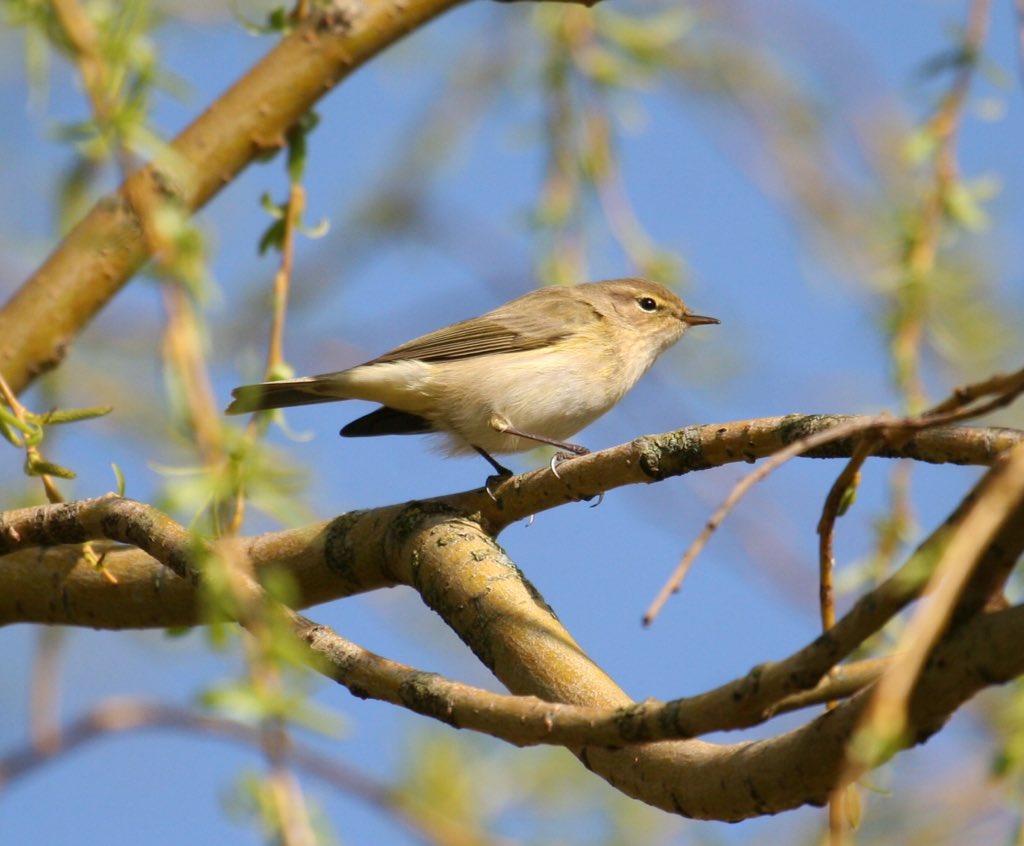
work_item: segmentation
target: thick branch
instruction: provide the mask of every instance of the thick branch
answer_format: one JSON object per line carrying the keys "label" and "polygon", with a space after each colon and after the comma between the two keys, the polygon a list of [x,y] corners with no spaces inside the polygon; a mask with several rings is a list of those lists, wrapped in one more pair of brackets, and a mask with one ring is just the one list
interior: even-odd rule
{"label": "thick branch", "polygon": [[191,566],[194,542],[193,536],[179,524],[153,507],[111,494],[94,499],[67,503],[55,503],[41,509],[31,507],[0,513],[0,556],[9,548],[24,547],[43,547],[53,544],[107,539],[130,544],[151,555],[178,576],[195,581],[195,573]]}
{"label": "thick branch", "polygon": [[[388,580],[412,585],[513,692],[606,711],[604,728],[642,740],[645,721],[658,712],[653,706],[637,706],[582,652],[537,594],[480,525],[442,501],[356,515],[350,529],[367,519],[384,520],[373,544],[384,559]],[[862,707],[860,698],[791,734],[758,743],[721,747],[699,741],[662,741],[624,750],[591,745],[576,750],[587,765],[628,794],[665,809],[700,817],[735,819],[823,801],[840,775],[844,745]],[[363,692],[383,685],[382,697],[466,726],[482,719],[493,733],[518,708],[500,699],[492,710],[450,682],[442,694],[421,672],[399,681],[383,658],[367,662],[324,648],[341,642],[309,623],[307,640],[320,655],[331,658],[339,679]],[[109,497],[98,501],[9,512],[2,535],[9,546],[51,539],[58,528],[88,535],[87,527],[108,537],[131,538],[132,524],[96,518],[108,506],[114,514],[138,515],[150,533],[161,533],[161,522],[148,518],[146,507]],[[954,708],[981,686],[1019,672],[1020,650],[971,642],[962,660],[980,655],[994,662],[981,668],[938,666],[943,680],[930,682],[926,671],[921,684],[942,684],[941,695],[928,695],[912,706],[909,724],[919,739],[934,731]],[[533,725],[569,743],[573,729],[587,731],[576,709],[515,701],[528,707]],[[172,531],[146,541],[157,554],[172,554],[186,540]],[[997,632],[1013,637],[1022,620],[1018,608],[997,617],[1013,630]],[[344,542],[333,553],[349,565],[360,557]],[[608,725],[608,709],[627,708]],[[352,583],[359,568],[339,568]],[[902,577],[920,583],[920,573],[911,571]],[[970,621],[961,632],[972,632],[978,621]],[[663,713],[654,725],[666,723]],[[589,738],[603,735],[595,729]]]}
{"label": "thick branch", "polygon": [[[742,461],[750,463],[775,453],[794,442],[841,426],[866,431],[872,426],[895,422],[891,418],[836,415],[791,415],[685,427],[675,431],[639,438],[631,442],[559,464],[560,483],[554,485],[547,468],[511,478],[498,488],[498,507],[482,508],[482,519],[496,533],[511,523],[578,498],[591,497],[628,484],[649,483],[692,472]],[[1024,433],[1014,428],[942,426],[900,433],[899,437],[882,444],[873,455],[886,458],[908,458],[929,463],[988,465],[1002,452],[1024,440]],[[844,437],[803,453],[804,458],[849,458],[858,444],[858,437]]]}
{"label": "thick branch", "polygon": [[[526,516],[627,484],[650,482],[726,463],[758,459],[807,434],[864,418],[792,415],[693,427],[644,438],[561,464],[558,479],[547,468],[514,477],[501,486],[497,503],[481,490],[342,515],[334,520],[239,541],[256,571],[272,565],[289,570],[300,592],[296,607],[301,608],[398,583],[391,569],[395,546],[400,543],[407,528],[432,515],[467,516],[495,533]],[[0,525],[0,624],[19,622],[59,623],[104,628],[188,626],[201,623],[195,587],[189,582],[169,578],[159,561],[134,550],[108,549],[103,564],[119,583],[113,586],[82,556],[79,546],[28,547],[103,538],[133,543],[130,537],[88,531],[68,516],[73,512],[26,509],[1,517],[16,529],[36,523],[45,512],[54,522],[36,542],[29,528],[18,542]],[[1009,429],[948,426],[911,433],[900,445],[881,447],[879,455],[936,462],[987,465],[1002,451],[1024,439],[1024,433]],[[824,447],[834,457],[848,456],[856,443],[851,438]],[[823,672],[841,658],[834,657],[813,672]],[[68,509],[82,507],[84,503],[68,503]]]}
{"label": "thick branch", "polygon": [[[395,564],[398,577],[416,587],[427,604],[444,618],[481,660],[513,693],[601,708],[629,708],[631,700],[600,668],[593,664],[500,549],[468,521],[437,520],[411,533]],[[732,820],[824,802],[842,774],[845,744],[863,706],[858,696],[853,707],[843,706],[797,731],[768,741],[723,747],[697,740],[662,741],[618,750],[589,746],[575,750],[588,767],[627,794],[664,809],[693,817]],[[989,657],[1001,667],[992,677],[962,665],[953,670],[939,661],[925,683],[941,689],[941,695],[924,694],[912,707],[913,738],[923,741],[962,702],[987,683],[1012,677],[1024,668],[1024,655],[1014,646],[1013,633],[1024,627],[1024,611],[1016,608],[998,631],[1011,639],[986,653],[985,645],[993,630],[985,629],[963,652],[982,661]],[[963,631],[973,631],[974,621]]]}
{"label": "thick branch", "polygon": [[[958,505],[946,520],[929,535],[897,571],[874,589],[863,595],[835,625],[812,642],[784,660],[761,665],[752,669],[747,676],[685,701],[687,707],[677,715],[667,714],[663,720],[693,720],[685,734],[701,734],[716,730],[756,724],[764,719],[766,712],[786,696],[809,688],[923,593],[932,575],[938,556],[950,536],[960,529],[974,501],[989,485],[993,475],[990,471]],[[983,553],[964,597],[964,605],[976,613],[994,590],[1003,583],[1024,550],[1024,502],[1020,502],[1001,526],[993,541]],[[957,619],[966,620],[969,614],[961,613]]]}
{"label": "thick branch", "polygon": [[[790,733],[762,741],[717,748],[716,753],[697,760],[699,777],[687,777],[685,794],[673,781],[660,784],[665,809],[672,808],[687,816],[737,821],[751,816],[775,813],[807,804],[823,805],[846,768],[846,746],[867,704],[870,689]],[[959,629],[936,650],[916,686],[908,713],[907,734],[899,746],[890,748],[890,753],[922,743],[941,728],[956,709],[983,688],[1008,681],[1024,673],[1024,651],[1018,647],[1024,631],[1024,606],[1003,611],[979,616]],[[611,780],[621,790],[624,785]]]}
{"label": "thick branch", "polygon": [[[200,593],[193,580],[175,578],[166,567],[174,568],[176,558],[193,554],[193,537],[149,506],[108,495],[96,499],[0,513],[0,625],[17,622],[61,623],[99,628],[159,628],[202,624]],[[301,591],[298,608],[397,584],[387,572],[389,530],[411,506],[394,506],[365,512],[355,512],[309,526],[232,541],[258,572],[274,566],[288,571]],[[140,549],[93,545],[109,578],[83,556],[81,547],[70,543],[98,539],[135,543]],[[118,521],[101,517],[106,511],[113,517],[118,511],[135,513],[142,521],[139,533]]]}
{"label": "thick branch", "polygon": [[[519,746],[546,745],[615,747],[672,739],[690,739],[687,730],[701,721],[700,703],[686,699],[664,702],[649,700],[616,708],[567,704],[543,699],[532,695],[504,695],[467,685],[383,658],[343,638],[330,629],[296,615],[294,629],[318,658],[313,664],[358,697],[385,701],[458,728],[478,731]],[[772,710],[774,715],[853,696],[877,680],[888,660],[873,659],[849,665],[810,690],[781,699]],[[586,661],[580,667],[586,673],[593,668]]]}
{"label": "thick branch", "polygon": [[[730,728],[750,724],[741,713],[740,721],[730,724],[721,709],[709,710],[700,697],[669,703],[649,702],[612,715],[606,708],[563,706],[531,696],[510,698],[462,685],[377,656],[341,638],[332,631],[295,616],[295,632],[334,668],[333,677],[358,695],[384,700],[465,728],[486,732],[516,744],[553,743],[565,744],[589,742],[614,745],[697,734],[712,719],[711,728]],[[191,535],[151,507],[110,495],[99,499],[8,513],[3,532],[17,534],[23,542],[44,541],[60,530],[109,539],[141,539],[153,553],[169,562],[187,562],[197,548]],[[773,704],[781,711],[851,695],[873,680],[878,670],[853,667],[848,674],[824,681],[815,689]],[[503,555],[476,527],[444,512],[421,514],[418,519],[437,528],[453,531],[488,550]],[[107,593],[121,600],[137,591],[141,585],[123,583],[124,570],[110,572],[116,581],[95,574],[95,582],[107,585]],[[156,588],[162,598],[185,581],[167,576]],[[582,652],[583,664],[573,669],[576,674],[591,667]],[[64,597],[63,605],[74,606],[74,598]],[[192,572],[186,563],[180,569],[189,576]],[[473,555],[480,558],[480,548]]]}

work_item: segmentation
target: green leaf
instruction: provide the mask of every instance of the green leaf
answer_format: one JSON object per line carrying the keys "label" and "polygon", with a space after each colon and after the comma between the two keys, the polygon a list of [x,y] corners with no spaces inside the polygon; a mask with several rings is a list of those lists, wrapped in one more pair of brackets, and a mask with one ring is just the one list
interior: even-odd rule
{"label": "green leaf", "polygon": [[945,209],[950,218],[968,230],[977,231],[984,229],[988,224],[989,220],[988,216],[978,201],[978,196],[967,186],[961,182],[957,182],[949,188],[945,196]]}
{"label": "green leaf", "polygon": [[910,164],[920,164],[930,158],[934,153],[938,143],[938,139],[934,131],[928,127],[922,127],[909,135],[904,144],[904,152]]}
{"label": "green leaf", "polygon": [[118,496],[123,497],[125,493],[125,479],[122,471],[118,464],[112,462],[111,466],[117,483],[116,492]]}
{"label": "green leaf", "polygon": [[68,423],[105,416],[112,411],[113,406],[99,406],[93,407],[66,409],[55,409],[39,416],[39,422],[44,425]]}
{"label": "green leaf", "polygon": [[692,10],[684,9],[670,9],[647,18],[640,18],[628,15],[617,14],[607,9],[597,17],[602,34],[611,41],[617,43],[620,47],[638,55],[647,56],[670,48],[693,30],[699,18]]}
{"label": "green leaf", "polygon": [[25,434],[30,434],[34,432],[37,427],[29,423],[19,420],[16,415],[5,407],[0,406],[0,423],[3,423]]}
{"label": "green leaf", "polygon": [[284,218],[286,211],[284,205],[275,203],[272,198],[269,192],[263,192],[260,197],[260,206],[273,218],[280,220]]}
{"label": "green leaf", "polygon": [[287,171],[293,184],[298,184],[302,179],[307,161],[307,138],[316,128],[320,122],[320,117],[315,111],[311,110],[303,114],[293,126],[287,131],[286,136],[288,145],[287,166]]}
{"label": "green leaf", "polygon": [[23,444],[22,440],[13,430],[8,424],[7,421],[0,417],[0,436],[1,436],[15,447],[22,448]]}
{"label": "green leaf", "polygon": [[31,456],[26,459],[25,466],[25,471],[28,475],[35,476],[48,475],[66,479],[72,479],[76,478],[76,472],[57,464]]}
{"label": "green leaf", "polygon": [[281,250],[284,240],[285,226],[283,220],[277,220],[266,229],[260,239],[258,245],[258,254],[262,256],[270,249]]}
{"label": "green leaf", "polygon": [[295,369],[286,363],[282,362],[274,365],[272,369],[266,374],[266,381],[278,381],[292,379],[295,375]]}
{"label": "green leaf", "polygon": [[209,689],[201,694],[200,703],[205,707],[223,714],[228,717],[243,723],[252,724],[269,715],[264,698],[259,696],[250,684],[239,682]]}
{"label": "green leaf", "polygon": [[24,445],[27,447],[36,447],[42,442],[45,429],[41,426],[31,426],[31,428],[25,430]]}
{"label": "green leaf", "polygon": [[593,45],[583,53],[580,64],[592,80],[598,84],[612,87],[625,85],[631,77],[631,66],[621,54],[599,45]]}
{"label": "green leaf", "polygon": [[843,492],[837,510],[837,517],[841,517],[845,515],[849,509],[856,501],[857,487],[855,484],[850,484]]}

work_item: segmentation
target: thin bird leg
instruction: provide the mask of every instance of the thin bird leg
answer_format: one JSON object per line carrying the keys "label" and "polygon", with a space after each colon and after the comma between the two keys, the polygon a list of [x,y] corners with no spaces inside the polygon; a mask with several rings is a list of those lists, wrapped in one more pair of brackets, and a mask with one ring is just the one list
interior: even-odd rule
{"label": "thin bird leg", "polygon": [[542,435],[532,434],[515,428],[500,416],[494,414],[489,421],[489,425],[496,431],[556,447],[578,456],[586,455],[591,451],[582,446],[552,439]]}
{"label": "thin bird leg", "polygon": [[[489,421],[492,428],[500,432],[556,447],[567,452],[555,454],[551,459],[550,468],[555,477],[561,479],[557,469],[560,463],[573,457],[579,457],[590,453],[589,449],[580,445],[563,442],[540,435],[528,433],[513,427],[499,417],[495,416]],[[500,467],[495,460],[480,448],[474,446],[474,448],[497,468]],[[595,507],[603,501],[604,495],[602,491],[597,501],[590,507]],[[494,500],[488,484],[487,491]],[[587,501],[593,497],[585,497],[583,500]]]}
{"label": "thin bird leg", "polygon": [[474,445],[473,449],[492,465],[496,472],[496,475],[488,476],[485,481],[484,488],[489,497],[496,503],[498,502],[497,496],[492,489],[493,484],[512,475],[512,471],[502,465],[498,462],[487,452],[481,448]]}
{"label": "thin bird leg", "polygon": [[[545,437],[524,432],[508,425],[498,420],[492,420],[490,425],[502,432],[556,447],[566,451],[557,453],[552,456],[549,466],[551,471],[556,478],[561,479],[557,468],[563,461],[591,453],[588,448],[578,445],[559,441]],[[603,491],[590,507],[598,507],[605,497]],[[584,501],[588,501],[594,497],[583,497]]]}
{"label": "thin bird leg", "polygon": [[516,436],[544,444],[550,445],[566,451],[575,456],[580,456],[589,454],[590,450],[584,446],[559,441],[542,436],[528,433],[509,426],[498,429],[503,433]]}
{"label": "thin bird leg", "polygon": [[504,477],[513,475],[512,471],[502,465],[485,450],[477,446],[473,445],[473,449],[488,462],[494,469],[498,475]]}

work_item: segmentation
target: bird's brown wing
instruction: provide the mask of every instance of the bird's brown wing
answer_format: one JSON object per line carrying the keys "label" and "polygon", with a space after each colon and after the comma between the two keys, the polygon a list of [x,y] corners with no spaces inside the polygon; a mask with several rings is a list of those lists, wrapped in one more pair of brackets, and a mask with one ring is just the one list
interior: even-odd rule
{"label": "bird's brown wing", "polygon": [[554,342],[561,334],[556,330],[541,334],[529,334],[511,329],[498,322],[481,317],[471,319],[419,337],[388,352],[367,363],[371,364],[413,359],[428,362],[446,361],[484,355],[535,349]]}
{"label": "bird's brown wing", "polygon": [[[582,323],[593,320],[593,312],[581,302],[564,300],[557,289],[548,288],[539,290],[481,316],[460,322],[417,338],[366,363],[371,364],[413,359],[426,362],[445,361],[477,356],[524,351],[546,347],[571,334]],[[524,317],[523,308],[526,300],[531,300]]]}

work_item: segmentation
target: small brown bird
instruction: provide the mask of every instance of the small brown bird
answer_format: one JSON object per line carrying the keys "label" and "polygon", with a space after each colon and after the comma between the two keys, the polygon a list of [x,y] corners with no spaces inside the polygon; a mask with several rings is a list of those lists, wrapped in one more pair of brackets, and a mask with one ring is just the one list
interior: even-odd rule
{"label": "small brown bird", "polygon": [[656,282],[632,278],[536,290],[484,314],[429,333],[365,363],[343,371],[236,388],[226,413],[231,414],[357,398],[380,403],[381,407],[343,427],[342,437],[429,433],[444,435],[447,454],[480,453],[501,474],[509,473],[491,455],[525,451],[542,442],[579,455],[588,451],[566,440],[609,410],[631,389],[662,352],[675,343],[690,326],[719,323],[718,319],[692,314],[675,294]]}

